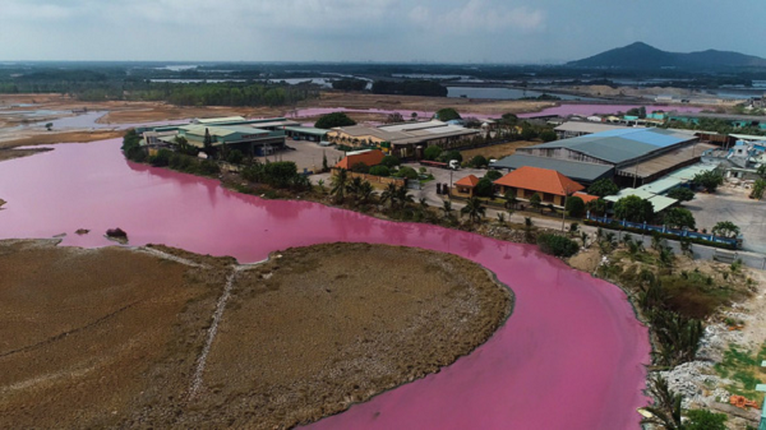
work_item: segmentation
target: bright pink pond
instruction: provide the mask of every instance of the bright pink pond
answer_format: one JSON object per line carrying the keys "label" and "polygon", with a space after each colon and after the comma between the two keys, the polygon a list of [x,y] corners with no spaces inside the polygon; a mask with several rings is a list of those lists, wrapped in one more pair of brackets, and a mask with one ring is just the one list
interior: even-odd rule
{"label": "bright pink pond", "polygon": [[[88,144],[59,145],[52,152],[0,163],[0,197],[9,202],[0,213],[0,238],[48,237],[66,232],[65,245],[96,246],[111,244],[101,236],[107,228],[119,226],[128,232],[131,244],[164,243],[197,252],[233,256],[244,262],[264,259],[269,252],[288,247],[335,241],[360,241],[412,246],[454,253],[483,264],[514,290],[517,301],[513,315],[491,340],[441,372],[390,391],[312,426],[321,429],[614,429],[637,428],[639,417],[635,409],[645,404],[643,363],[650,361],[647,329],[638,323],[624,294],[616,287],[573,270],[557,260],[538,253],[535,247],[516,245],[427,225],[388,222],[308,202],[268,201],[223,190],[217,182],[126,162],[118,151],[119,143],[115,140]],[[92,229],[87,236],[74,235],[77,228]]]}

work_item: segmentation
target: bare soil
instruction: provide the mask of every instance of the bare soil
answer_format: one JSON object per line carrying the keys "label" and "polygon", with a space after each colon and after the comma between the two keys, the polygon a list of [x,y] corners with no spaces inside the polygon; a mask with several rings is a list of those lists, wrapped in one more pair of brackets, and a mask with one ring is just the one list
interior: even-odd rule
{"label": "bare soil", "polygon": [[476,156],[481,155],[488,159],[494,158],[499,160],[504,157],[514,154],[518,148],[525,148],[539,143],[541,142],[527,141],[514,141],[485,147],[460,151],[464,160],[469,160]]}
{"label": "bare soil", "polygon": [[248,270],[237,269],[230,298],[202,374],[202,388],[191,398],[189,390],[218,300],[236,262],[230,258],[205,257],[161,246],[137,250],[112,247],[93,250],[55,247],[56,241],[0,241],[0,428],[286,428],[341,411],[380,392],[439,370],[486,341],[510,313],[513,296],[481,267],[459,257],[416,249],[360,244],[332,244],[288,250]]}

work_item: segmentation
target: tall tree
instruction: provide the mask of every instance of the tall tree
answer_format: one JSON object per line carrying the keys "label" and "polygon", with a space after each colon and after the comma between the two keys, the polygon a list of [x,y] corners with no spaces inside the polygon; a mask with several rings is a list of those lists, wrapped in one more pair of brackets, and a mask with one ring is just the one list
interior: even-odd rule
{"label": "tall tree", "polygon": [[331,185],[332,183],[331,193],[335,198],[337,203],[342,203],[345,199],[345,194],[346,188],[348,181],[348,175],[346,170],[341,168],[337,172],[336,174],[332,176]]}
{"label": "tall tree", "polygon": [[588,194],[594,195],[602,198],[606,196],[617,194],[619,192],[619,188],[611,179],[606,178],[595,181],[588,189]]}
{"label": "tall tree", "polygon": [[472,223],[477,223],[485,216],[486,210],[481,201],[481,200],[476,197],[472,197],[467,201],[466,205],[461,210],[461,215],[467,215]]}

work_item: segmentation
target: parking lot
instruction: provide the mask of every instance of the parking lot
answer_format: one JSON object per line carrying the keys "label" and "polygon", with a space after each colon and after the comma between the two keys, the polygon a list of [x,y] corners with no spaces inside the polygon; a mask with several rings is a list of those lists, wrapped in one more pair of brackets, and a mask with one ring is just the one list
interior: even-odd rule
{"label": "parking lot", "polygon": [[[424,184],[421,190],[417,191],[413,191],[413,196],[417,202],[420,198],[425,198],[430,205],[440,207],[443,205],[443,201],[436,193],[437,183],[450,184],[450,175],[453,184],[459,180],[467,176],[472,174],[480,178],[486,174],[487,170],[485,169],[462,168],[455,171],[446,169],[431,167],[427,167],[427,171],[433,175],[435,179]],[[421,165],[417,163],[407,163],[406,165],[419,171]]]}
{"label": "parking lot", "polygon": [[743,250],[766,253],[766,202],[748,199],[749,190],[739,187],[734,187],[728,184],[719,188],[715,194],[697,193],[693,201],[684,203],[684,207],[688,208],[694,215],[698,229],[707,229],[708,233],[718,221],[730,221],[739,226],[744,237]]}
{"label": "parking lot", "polygon": [[303,141],[299,141],[288,139],[285,145],[296,149],[281,152],[265,157],[257,157],[259,161],[263,162],[267,161],[292,161],[296,163],[299,173],[306,169],[309,171],[316,171],[322,168],[323,155],[327,156],[328,164],[331,168],[340,159],[344,157],[344,153],[336,149],[335,146],[322,147],[317,142]]}

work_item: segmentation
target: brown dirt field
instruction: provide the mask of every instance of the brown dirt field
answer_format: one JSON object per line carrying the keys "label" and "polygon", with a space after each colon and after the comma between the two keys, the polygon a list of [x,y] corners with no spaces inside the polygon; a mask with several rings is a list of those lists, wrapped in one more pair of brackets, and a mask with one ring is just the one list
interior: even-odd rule
{"label": "brown dirt field", "polygon": [[[159,102],[132,102],[120,101],[98,102],[82,102],[67,96],[55,94],[0,95],[0,103],[37,103],[40,109],[65,110],[88,108],[90,110],[107,110],[111,112],[100,121],[114,124],[187,119],[189,118],[240,115],[252,117],[265,116],[277,116],[289,114],[291,107],[220,107],[216,106],[194,107],[181,107]],[[517,113],[541,110],[556,104],[551,102],[525,101],[495,101],[472,99],[437,97],[382,95],[359,93],[335,92],[321,92],[320,98],[304,101],[298,104],[295,108],[312,107],[343,107],[357,109],[370,109],[426,111],[434,111],[446,107],[455,107],[459,112],[491,115],[501,115],[508,112]]]}
{"label": "brown dirt field", "polygon": [[188,386],[186,376],[193,367],[209,316],[222,285],[221,276],[215,268],[205,272],[122,248],[91,250],[54,247],[55,241],[1,241],[0,246],[0,266],[3,274],[0,281],[0,428],[75,428],[111,427],[118,424],[127,412],[182,396]]}
{"label": "brown dirt field", "polygon": [[477,155],[481,155],[488,159],[494,158],[499,160],[504,157],[514,154],[518,148],[522,148],[538,144],[541,142],[527,141],[514,141],[475,149],[471,149],[460,151],[464,160],[469,160]]}
{"label": "brown dirt field", "polygon": [[[61,143],[84,143],[121,137],[124,135],[124,131],[108,130],[90,131],[56,132],[46,132],[44,133],[12,140],[0,141],[0,150],[24,146],[45,145]],[[0,151],[0,158],[2,154]]]}
{"label": "brown dirt field", "polygon": [[56,241],[0,241],[0,402],[0,428],[223,428],[284,428],[319,419],[390,388],[438,370],[487,340],[510,313],[512,298],[508,288],[498,286],[482,267],[458,257],[415,249],[359,244],[333,244],[287,250],[264,264],[239,272],[204,371],[202,389],[190,400],[187,393],[226,277],[231,273],[233,259],[207,257],[160,246],[151,248],[207,267],[196,268],[138,251],[114,247],[91,250],[55,247]]}
{"label": "brown dirt field", "polygon": [[42,152],[46,152],[48,149],[25,149],[21,150],[9,149],[4,149],[0,148],[0,161],[11,160],[9,159],[19,158],[36,154]]}

